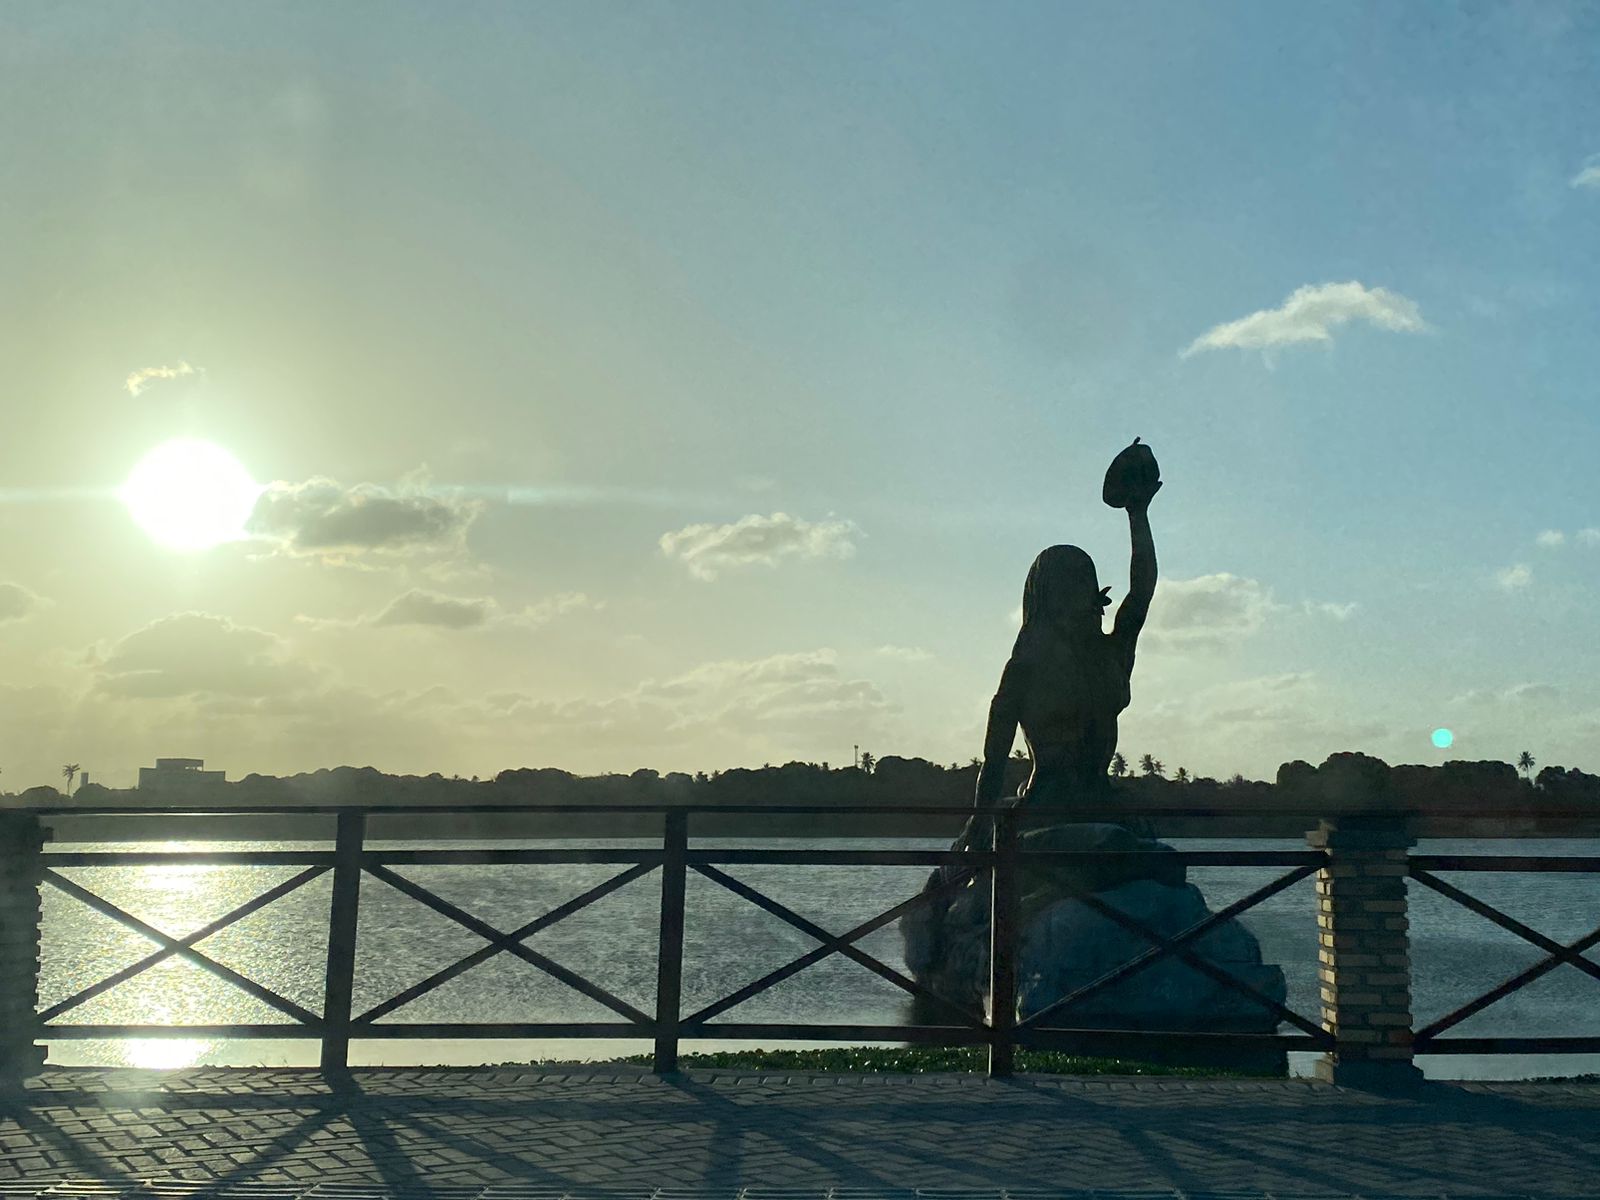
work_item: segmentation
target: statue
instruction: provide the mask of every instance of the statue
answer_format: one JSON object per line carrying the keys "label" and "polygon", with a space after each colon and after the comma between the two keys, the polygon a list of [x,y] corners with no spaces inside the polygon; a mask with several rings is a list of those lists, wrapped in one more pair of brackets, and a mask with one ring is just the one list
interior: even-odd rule
{"label": "statue", "polygon": [[[1024,590],[1021,628],[991,704],[972,817],[952,849],[992,846],[992,811],[1002,803],[1026,807],[1036,819],[1048,808],[1072,803],[1107,808],[1116,803],[1108,770],[1117,745],[1118,717],[1128,705],[1136,645],[1154,594],[1157,569],[1147,507],[1162,485],[1153,452],[1137,438],[1111,463],[1102,488],[1103,501],[1128,513],[1132,551],[1129,588],[1108,634],[1101,627],[1110,589],[1100,587],[1092,558],[1077,546],[1056,545],[1041,552],[1030,567]],[[1023,1018],[1143,953],[1151,944],[1094,912],[1077,897],[1088,892],[1170,938],[1210,915],[1202,896],[1164,844],[1124,825],[1033,821],[1020,835],[1021,849],[1108,852],[1073,866],[1028,866],[1021,872],[1018,1016]],[[1075,1027],[1265,1033],[1277,1028],[1277,1016],[1171,957],[1075,1005],[1068,1019]],[[913,975],[936,994],[964,1006],[982,1005],[988,987],[989,889],[972,879],[953,896],[939,897],[901,918],[906,963]],[[1281,969],[1263,962],[1255,937],[1235,918],[1195,944],[1211,961],[1282,1003],[1286,990]],[[1014,797],[1002,800],[1006,764],[1019,726],[1028,746],[1033,772]],[[1270,1050],[1248,1064],[1236,1058],[1230,1064],[1283,1070],[1283,1053]],[[961,870],[950,865],[934,870],[923,890],[932,891]],[[940,1014],[919,997],[913,1004],[913,1020],[937,1021]]]}
{"label": "statue", "polygon": [[1157,567],[1147,507],[1162,484],[1153,452],[1137,438],[1111,463],[1101,493],[1106,504],[1127,510],[1132,548],[1129,592],[1118,609],[1111,633],[1102,631],[1103,610],[1110,604],[1109,587],[1101,588],[1092,558],[1078,546],[1055,545],[1038,554],[1024,585],[1021,628],[990,707],[982,765],[976,787],[975,814],[960,842],[966,846],[990,840],[983,813],[999,804],[1006,763],[1020,725],[1034,769],[1012,803],[1034,805],[1060,804],[1070,799],[1109,798],[1108,769],[1117,745],[1117,717],[1128,705],[1136,644],[1154,594]]}

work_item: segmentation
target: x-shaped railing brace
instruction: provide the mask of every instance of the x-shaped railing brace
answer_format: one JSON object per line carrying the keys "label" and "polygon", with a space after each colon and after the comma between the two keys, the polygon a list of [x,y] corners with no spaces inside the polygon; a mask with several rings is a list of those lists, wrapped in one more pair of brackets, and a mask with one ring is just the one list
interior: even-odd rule
{"label": "x-shaped railing brace", "polygon": [[655,869],[653,864],[638,864],[513,931],[504,933],[384,866],[365,862],[364,870],[403,893],[487,939],[489,944],[351,1020],[352,1028],[368,1025],[492,956],[504,952],[516,956],[642,1027],[654,1025],[653,1019],[616,996],[551,959],[521,944],[523,939],[551,925]]}
{"label": "x-shaped railing brace", "polygon": [[176,955],[234,985],[272,1007],[313,1028],[321,1028],[323,1018],[194,949],[195,944],[275,901],[329,870],[327,866],[314,866],[279,884],[205,926],[177,940],[49,868],[43,876],[53,886],[113,920],[158,943],[163,948],[38,1014],[41,1021],[47,1021]]}
{"label": "x-shaped railing brace", "polygon": [[714,1017],[836,952],[844,955],[903,990],[926,999],[959,1017],[962,1024],[977,1028],[984,1026],[981,1014],[937,994],[856,947],[853,943],[910,911],[964,885],[974,873],[971,868],[956,872],[952,877],[843,934],[836,936],[752,887],[707,864],[693,864],[693,870],[786,922],[820,943],[816,948],[683,1019],[680,1027],[686,1032],[693,1026],[701,1026]]}
{"label": "x-shaped railing brace", "polygon": [[1444,881],[1425,869],[1413,866],[1410,873],[1412,878],[1545,951],[1547,957],[1530,967],[1508,978],[1490,991],[1416,1032],[1413,1043],[1420,1052],[1424,1043],[1564,963],[1571,965],[1600,981],[1600,965],[1582,956],[1584,952],[1600,943],[1600,928],[1567,945],[1562,945],[1486,903]]}
{"label": "x-shaped railing brace", "polygon": [[1164,958],[1175,957],[1231,990],[1252,999],[1296,1027],[1325,1041],[1329,1034],[1309,1020],[1184,948],[1216,927],[1319,870],[1321,864],[1313,863],[1301,866],[1205,918],[1170,938],[1166,937],[1086,891],[1073,891],[1072,897],[1124,928],[1136,933],[1153,943],[1152,948],[1051,1003],[1018,1024],[1017,1029],[1040,1028],[1045,1020],[1063,1010],[1150,967]]}

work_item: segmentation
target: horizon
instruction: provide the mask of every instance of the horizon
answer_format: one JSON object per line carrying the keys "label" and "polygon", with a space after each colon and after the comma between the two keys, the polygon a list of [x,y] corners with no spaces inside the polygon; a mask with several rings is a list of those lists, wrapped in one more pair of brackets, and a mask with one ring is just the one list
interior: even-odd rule
{"label": "horizon", "polygon": [[1534,760],[1600,774],[1600,653],[1592,631],[1599,574],[1600,94],[1589,84],[1600,11],[1556,4],[1461,12],[1351,6],[739,5],[707,1],[659,7],[479,5],[471,22],[419,5],[304,12],[291,21],[175,3],[0,12],[1,136],[16,188],[0,214],[13,424],[0,446],[0,787],[57,786],[66,762],[102,783],[178,748],[231,775],[292,775],[355,759],[389,774],[485,776],[531,761],[584,775],[849,761],[852,746],[949,764],[982,754],[985,713],[1011,646],[1028,564],[1051,543],[1088,549],[1115,607],[1129,591],[1127,520],[1099,498],[1105,468],[1137,436],[1155,450],[1165,485],[1149,509],[1161,575],[1140,644],[1118,748],[1219,779],[1356,749],[1394,764]]}
{"label": "horizon", "polygon": [[[797,760],[753,766],[663,772],[645,766],[628,771],[572,772],[549,766],[508,767],[487,776],[448,775],[442,772],[414,773],[384,772],[372,765],[344,764],[281,775],[254,773],[229,779],[225,768],[206,767],[202,760],[162,758],[155,761],[156,771],[165,763],[179,762],[185,766],[169,768],[175,776],[190,773],[207,778],[212,785],[237,785],[253,779],[286,782],[308,775],[376,772],[392,778],[452,784],[500,786],[504,776],[525,772],[562,774],[575,781],[649,777],[648,783],[683,778],[698,786],[732,773],[782,772],[798,767],[830,776],[853,770],[869,777],[891,761],[955,775],[978,772],[982,759],[945,764],[923,758],[893,754],[877,755],[868,751],[849,764]],[[1109,773],[1117,781],[1153,780],[1179,787],[1194,784],[1226,786],[1275,785],[1286,768],[1301,766],[1321,770],[1340,758],[1370,758],[1361,751],[1338,752],[1320,764],[1287,759],[1267,779],[1253,778],[1240,771],[1218,777],[1191,772],[1182,764],[1168,764],[1153,755],[1129,756],[1119,751]],[[1558,772],[1558,784],[1582,786],[1600,784],[1600,777],[1562,764],[1541,763],[1529,756],[1525,762],[1450,759],[1440,763],[1381,762],[1384,768],[1415,769],[1505,767],[1516,782],[1539,786],[1538,773]],[[52,782],[12,791],[0,787],[0,795],[14,797],[42,787],[70,797],[90,784],[109,791],[162,790],[145,788],[138,776],[151,767],[117,774],[133,779],[127,783],[108,783],[72,764],[73,776],[66,789]],[[1032,760],[1022,748],[1012,753],[1012,766],[1023,765],[1031,768]],[[192,782],[184,790],[197,790]]]}

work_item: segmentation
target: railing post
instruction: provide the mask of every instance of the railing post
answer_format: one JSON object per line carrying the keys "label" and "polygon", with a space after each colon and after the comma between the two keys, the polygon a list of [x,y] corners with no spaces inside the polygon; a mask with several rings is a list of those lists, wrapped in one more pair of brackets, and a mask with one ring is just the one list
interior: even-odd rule
{"label": "railing post", "polygon": [[8,811],[0,814],[0,1088],[19,1088],[26,1077],[39,1073],[44,1064],[47,1051],[36,1041],[44,1035],[37,1015],[38,999],[40,922],[40,888],[44,869],[42,849],[48,837],[35,814]]}
{"label": "railing post", "polygon": [[1014,1071],[1014,1040],[1018,938],[1018,872],[1015,809],[1002,809],[993,814],[995,861],[991,879],[990,1005],[990,1038],[988,1072],[990,1078],[1010,1077]]}
{"label": "railing post", "polygon": [[366,821],[365,810],[341,809],[338,813],[323,1011],[324,1025],[321,1047],[320,1069],[324,1072],[344,1072],[348,1065],[349,1026],[351,1014],[362,867],[361,863]]}
{"label": "railing post", "polygon": [[688,815],[683,809],[665,813],[655,1033],[653,1072],[659,1075],[677,1071],[681,1009],[681,983],[684,925]]}
{"label": "railing post", "polygon": [[1311,847],[1326,851],[1329,860],[1317,873],[1320,978],[1324,1029],[1333,1034],[1336,1047],[1316,1062],[1317,1077],[1336,1084],[1374,1088],[1415,1085],[1422,1078],[1413,1061],[1407,897],[1408,851],[1416,843],[1403,817],[1382,815],[1327,818],[1307,837]]}

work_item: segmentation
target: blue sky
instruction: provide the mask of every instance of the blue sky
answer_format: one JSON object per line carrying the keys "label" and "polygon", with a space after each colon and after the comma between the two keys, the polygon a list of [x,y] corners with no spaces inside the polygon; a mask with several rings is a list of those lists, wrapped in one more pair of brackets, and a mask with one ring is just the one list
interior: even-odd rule
{"label": "blue sky", "polygon": [[[1592,5],[630,4],[300,6],[265,15],[196,5],[0,7],[0,143],[16,182],[0,205],[13,431],[5,446],[0,634],[12,746],[0,750],[8,787],[76,756],[110,782],[159,754],[203,754],[236,775],[359,761],[390,769],[490,774],[507,766],[708,768],[793,759],[847,761],[852,744],[952,761],[979,753],[982,713],[1007,651],[1027,563],[1053,541],[1083,544],[1117,600],[1126,589],[1126,527],[1097,497],[1104,465],[1137,434],[1155,447],[1168,483],[1151,511],[1163,576],[1124,722],[1124,749],[1217,775],[1358,747],[1400,762],[1513,756],[1600,768],[1592,597],[1600,575],[1595,325],[1600,316],[1600,95],[1591,81],[1600,17]],[[154,545],[114,502],[18,499],[24,489],[113,489],[148,448],[178,434],[210,438],[288,501],[249,538],[181,556]],[[295,544],[313,510],[384,495],[438,535],[399,541],[372,530],[332,549]],[[129,393],[130,373],[183,362],[198,368]],[[1459,734],[1443,755],[1427,739],[1439,724]],[[221,674],[192,670],[201,643]]]}

